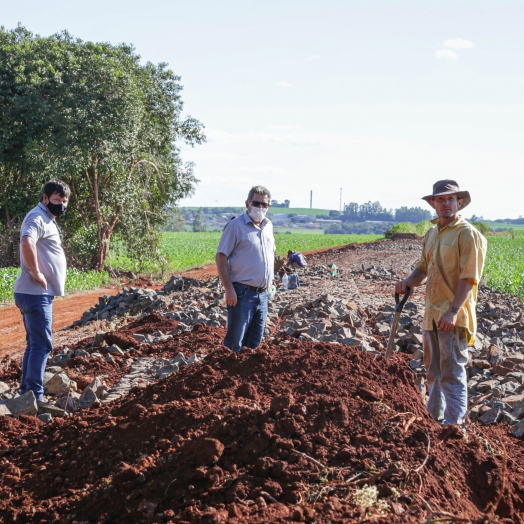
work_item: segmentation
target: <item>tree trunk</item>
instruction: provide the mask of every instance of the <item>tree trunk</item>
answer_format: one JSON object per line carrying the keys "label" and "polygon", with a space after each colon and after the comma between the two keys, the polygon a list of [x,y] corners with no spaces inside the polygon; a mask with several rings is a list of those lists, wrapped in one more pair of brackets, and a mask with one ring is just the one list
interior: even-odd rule
{"label": "tree trunk", "polygon": [[99,271],[103,271],[105,267],[105,264],[109,250],[110,241],[112,234],[112,228],[106,226],[100,229],[99,230],[98,240],[99,240],[98,244],[97,269]]}

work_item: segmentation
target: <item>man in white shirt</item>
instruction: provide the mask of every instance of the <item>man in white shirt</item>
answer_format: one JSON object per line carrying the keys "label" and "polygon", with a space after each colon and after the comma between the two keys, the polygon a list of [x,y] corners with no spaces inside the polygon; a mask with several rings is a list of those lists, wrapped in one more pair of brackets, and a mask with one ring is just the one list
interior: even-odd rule
{"label": "man in white shirt", "polygon": [[22,362],[22,377],[20,389],[21,395],[32,389],[37,400],[43,400],[43,377],[48,356],[52,349],[52,303],[54,296],[61,296],[65,294],[66,260],[61,244],[60,234],[55,219],[63,215],[67,207],[70,191],[67,184],[59,180],[50,180],[43,187],[40,203],[27,214],[21,226],[20,258],[21,264],[21,272],[15,283],[14,292],[15,302],[22,313],[27,343]]}

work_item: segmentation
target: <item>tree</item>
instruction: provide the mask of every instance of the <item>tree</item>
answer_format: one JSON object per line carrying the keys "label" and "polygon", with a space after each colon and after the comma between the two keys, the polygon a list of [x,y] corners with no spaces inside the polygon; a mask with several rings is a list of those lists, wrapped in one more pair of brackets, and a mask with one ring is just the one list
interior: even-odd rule
{"label": "tree", "polygon": [[22,217],[26,211],[35,205],[35,199],[49,170],[41,154],[42,132],[52,124],[52,115],[43,109],[47,104],[47,93],[41,89],[42,82],[51,82],[54,74],[47,61],[34,57],[39,54],[40,42],[36,40],[32,46],[27,45],[32,36],[25,28],[19,26],[14,30],[9,32],[0,27],[0,240],[1,252],[0,266],[18,265],[18,231]]}
{"label": "tree", "polygon": [[354,202],[352,202],[344,206],[343,219],[354,222],[359,220],[359,207],[358,203]]}
{"label": "tree", "polygon": [[[14,173],[32,174],[41,181],[51,173],[68,181],[72,190],[72,201],[69,207],[67,223],[71,238],[80,235],[91,248],[91,264],[103,270],[113,233],[120,231],[129,251],[154,255],[158,251],[159,229],[166,221],[179,199],[191,194],[197,181],[193,174],[193,164],[182,162],[177,144],[182,141],[191,146],[204,142],[203,126],[191,117],[182,118],[181,80],[165,64],[140,64],[140,58],[129,45],[85,42],[74,38],[66,32],[46,38],[35,36],[20,27],[11,33],[1,29],[0,46],[0,107],[13,107],[8,117],[0,122],[0,149],[10,153],[0,157],[0,172],[9,168]],[[6,69],[12,58],[27,75],[4,75],[2,68]],[[25,123],[29,118],[38,124],[31,127],[14,123]],[[26,115],[28,105],[34,116]],[[36,169],[45,165],[47,170]]]}
{"label": "tree", "polygon": [[282,203],[280,203],[276,200],[271,200],[270,203],[271,207],[285,208],[289,208],[290,204],[290,200],[286,200]]}
{"label": "tree", "polygon": [[345,221],[350,221],[354,222],[370,220],[375,221],[393,221],[393,211],[383,208],[378,201],[373,203],[370,201],[360,206],[358,203],[352,202],[344,206],[344,212],[341,218]]}
{"label": "tree", "polygon": [[204,232],[206,231],[206,227],[203,220],[203,212],[202,208],[200,208],[195,215],[195,217],[193,223],[193,231],[196,232]]}
{"label": "tree", "polygon": [[409,208],[405,206],[398,208],[395,212],[395,222],[408,222],[417,223],[428,220],[432,220],[432,214],[429,210],[419,207],[415,207]]}
{"label": "tree", "polygon": [[479,231],[485,236],[490,230],[490,228],[488,224],[484,222],[478,221],[474,221],[470,223]]}

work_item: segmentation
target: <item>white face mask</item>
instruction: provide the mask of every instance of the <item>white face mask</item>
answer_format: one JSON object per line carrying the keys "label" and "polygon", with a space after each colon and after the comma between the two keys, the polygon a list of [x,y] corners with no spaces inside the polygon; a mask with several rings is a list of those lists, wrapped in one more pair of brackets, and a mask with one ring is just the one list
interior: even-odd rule
{"label": "white face mask", "polygon": [[251,210],[248,214],[252,218],[254,222],[259,223],[265,218],[267,211],[267,209],[262,208],[258,208],[253,206]]}

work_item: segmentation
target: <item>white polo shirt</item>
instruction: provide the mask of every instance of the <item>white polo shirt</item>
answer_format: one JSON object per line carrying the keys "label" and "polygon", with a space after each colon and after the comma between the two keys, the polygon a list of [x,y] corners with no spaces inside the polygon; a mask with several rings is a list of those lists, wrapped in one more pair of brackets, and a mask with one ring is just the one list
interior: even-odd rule
{"label": "white polo shirt", "polygon": [[21,229],[21,238],[27,236],[35,240],[39,271],[45,276],[48,285],[47,290],[31,276],[20,245],[21,272],[15,283],[14,292],[33,295],[44,295],[61,296],[65,294],[66,267],[66,259],[62,247],[58,228],[46,206],[41,202],[24,217]]}

